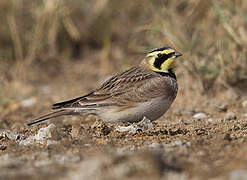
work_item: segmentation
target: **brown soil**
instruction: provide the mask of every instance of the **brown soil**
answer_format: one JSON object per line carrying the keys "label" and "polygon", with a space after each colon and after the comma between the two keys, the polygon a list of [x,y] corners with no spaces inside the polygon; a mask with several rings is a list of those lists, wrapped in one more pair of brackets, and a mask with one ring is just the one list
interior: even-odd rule
{"label": "brown soil", "polygon": [[[97,82],[103,81],[97,72],[92,71],[93,61],[90,65],[77,61],[72,65],[68,63],[64,63],[55,70],[47,67],[46,74],[42,72],[41,68],[36,66],[25,72],[25,76],[10,80],[3,89],[5,99],[0,105],[0,125],[2,129],[0,133],[0,179],[134,179],[239,179],[247,176],[247,110],[244,103],[246,97],[231,98],[231,93],[218,94],[214,97],[199,96],[195,89],[191,90],[183,81],[183,77],[178,77],[180,87],[178,97],[167,114],[154,123],[154,127],[145,131],[140,130],[135,133],[127,132],[120,132],[116,131],[117,124],[105,124],[93,116],[81,117],[73,117],[69,116],[56,119],[27,128],[26,123],[38,116],[49,112],[49,107],[52,103],[81,95],[96,87]],[[37,142],[24,146],[20,143],[38,133],[41,128],[45,128],[52,124],[56,125],[51,130],[51,136],[44,140],[44,145]],[[203,113],[207,116],[197,119],[192,116],[198,113]]]}

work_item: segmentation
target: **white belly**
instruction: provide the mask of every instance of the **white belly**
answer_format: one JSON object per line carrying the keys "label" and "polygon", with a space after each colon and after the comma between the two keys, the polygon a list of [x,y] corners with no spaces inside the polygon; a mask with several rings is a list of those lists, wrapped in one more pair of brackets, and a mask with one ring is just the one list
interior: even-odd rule
{"label": "white belly", "polygon": [[108,122],[138,122],[142,120],[144,116],[145,117],[152,121],[157,119],[160,117],[168,110],[174,99],[167,99],[160,97],[158,98],[154,98],[152,101],[141,103],[137,106],[133,108],[124,110],[122,111],[118,111],[115,109],[111,109],[113,108],[106,109],[98,113],[99,116],[103,121]]}

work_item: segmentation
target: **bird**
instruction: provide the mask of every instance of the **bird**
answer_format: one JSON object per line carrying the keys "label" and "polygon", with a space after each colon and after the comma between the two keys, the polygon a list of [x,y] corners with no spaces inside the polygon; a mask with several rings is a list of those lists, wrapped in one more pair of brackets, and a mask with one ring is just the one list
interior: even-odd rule
{"label": "bird", "polygon": [[40,117],[28,123],[28,126],[42,122],[49,119],[65,115],[84,115],[93,114],[98,116],[103,122],[118,123],[120,122],[125,123],[129,123],[140,122],[144,117],[152,121],[156,120],[166,113],[177,96],[178,88],[177,79],[174,70],[176,58],[182,56],[181,53],[170,47],[166,46],[167,47],[158,48],[148,52],[139,65],[133,67],[123,72],[109,78],[99,86],[99,87],[87,94],[67,101],[57,103],[52,105],[51,109],[55,111]]}

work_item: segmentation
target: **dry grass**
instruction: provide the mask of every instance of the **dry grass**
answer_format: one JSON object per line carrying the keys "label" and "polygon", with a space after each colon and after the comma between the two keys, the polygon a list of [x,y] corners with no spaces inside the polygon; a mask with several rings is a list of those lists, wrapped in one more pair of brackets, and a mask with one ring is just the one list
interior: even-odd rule
{"label": "dry grass", "polygon": [[[247,91],[247,0],[144,0],[140,1],[126,0],[122,1],[112,0],[0,0],[0,161],[0,179],[52,179],[59,177],[66,179],[78,177],[108,179],[119,173],[114,179],[132,179],[168,177],[167,179],[210,179],[229,179],[246,175],[247,163],[247,113],[246,109]],[[146,52],[153,48],[160,47],[165,45],[172,46],[184,54],[178,61],[176,73],[178,77],[179,93],[174,103],[164,117],[154,123],[154,128],[133,134],[129,132],[116,132],[117,125],[103,123],[92,116],[56,118],[46,123],[27,128],[26,123],[40,116],[50,112],[49,108],[51,104],[84,95],[94,88],[110,74],[121,71],[139,62]],[[56,126],[51,132],[52,138],[43,147],[37,143],[27,146],[20,146],[19,142],[36,136],[40,129],[52,124]],[[197,119],[192,116],[204,113],[207,118]],[[12,139],[3,132],[12,132]],[[234,95],[241,96],[240,100],[231,97]],[[18,133],[20,138],[13,137],[14,133]]]}
{"label": "dry grass", "polygon": [[101,52],[99,58],[100,69],[105,73],[120,69],[133,63],[133,57],[155,47],[170,45],[180,50],[185,55],[178,71],[183,73],[188,78],[197,80],[196,87],[200,87],[201,92],[205,93],[213,87],[219,87],[230,88],[241,84],[240,88],[246,88],[242,85],[247,81],[247,62],[246,58],[247,32],[246,22],[247,18],[247,2],[243,0],[235,1],[209,1],[183,0],[179,1],[165,0],[151,1],[145,0],[138,2],[128,0],[124,1],[94,0],[89,1],[83,0],[22,0],[18,1],[12,0],[1,0],[0,5],[0,18],[1,22],[0,31],[0,58],[2,63],[26,67],[40,62],[59,61],[59,59],[84,59],[85,54],[95,52]]}

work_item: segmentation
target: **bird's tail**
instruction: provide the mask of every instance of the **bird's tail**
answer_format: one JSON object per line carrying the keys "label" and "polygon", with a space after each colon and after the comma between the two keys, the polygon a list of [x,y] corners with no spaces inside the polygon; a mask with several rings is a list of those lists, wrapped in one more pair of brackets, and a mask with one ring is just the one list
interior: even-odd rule
{"label": "bird's tail", "polygon": [[36,119],[32,121],[27,124],[29,126],[34,125],[34,124],[42,122],[49,119],[65,115],[69,115],[73,114],[72,111],[70,111],[62,109],[63,110],[60,110],[47,114]]}

